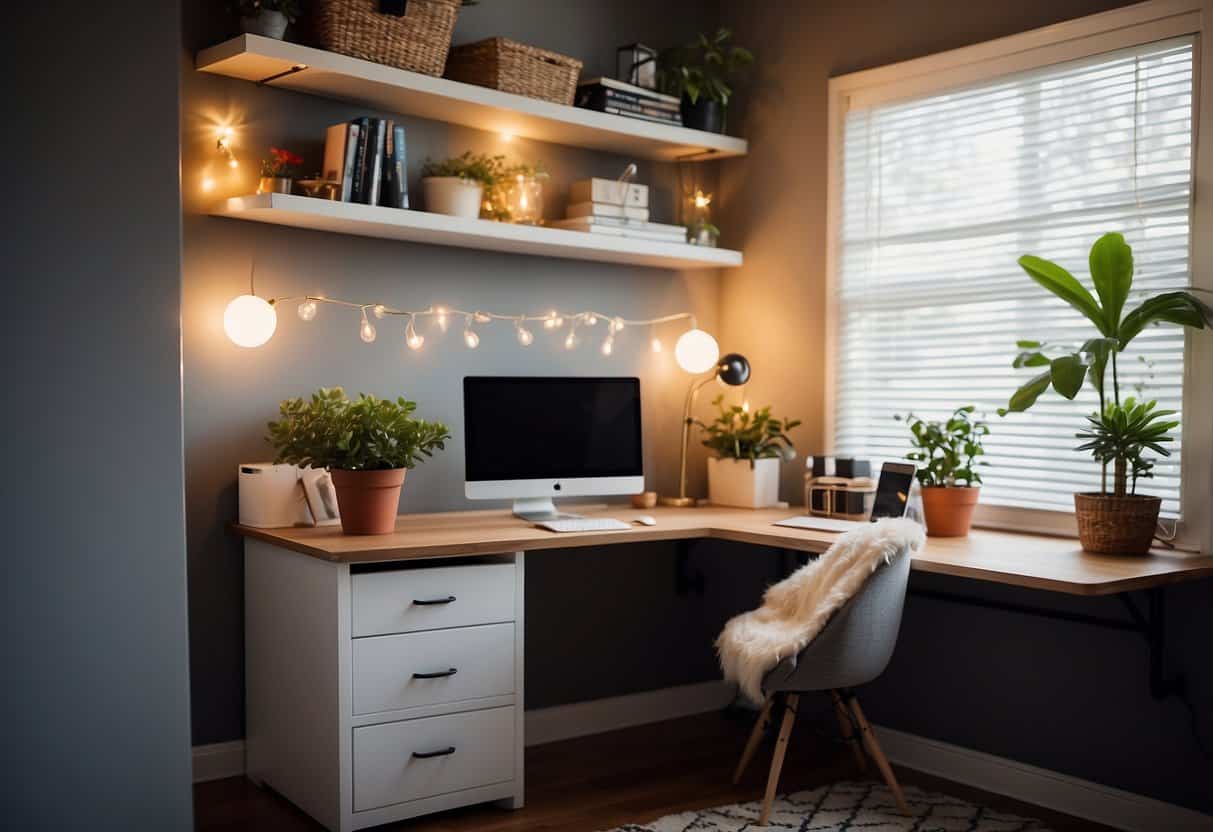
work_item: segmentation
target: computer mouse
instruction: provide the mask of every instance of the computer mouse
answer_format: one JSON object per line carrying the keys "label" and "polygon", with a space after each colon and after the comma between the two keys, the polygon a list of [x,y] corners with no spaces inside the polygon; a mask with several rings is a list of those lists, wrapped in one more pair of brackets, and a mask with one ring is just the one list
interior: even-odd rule
{"label": "computer mouse", "polygon": [[642,515],[635,518],[633,522],[648,526],[655,526],[657,522],[654,517],[647,515]]}

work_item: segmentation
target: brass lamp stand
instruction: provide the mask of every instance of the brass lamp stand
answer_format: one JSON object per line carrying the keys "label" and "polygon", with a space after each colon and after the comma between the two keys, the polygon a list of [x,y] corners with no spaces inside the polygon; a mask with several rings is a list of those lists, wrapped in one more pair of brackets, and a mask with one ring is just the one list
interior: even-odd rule
{"label": "brass lamp stand", "polygon": [[736,353],[730,353],[720,357],[712,374],[705,378],[693,380],[686,397],[684,409],[680,453],[680,468],[679,491],[678,496],[664,496],[659,499],[660,505],[671,507],[695,507],[697,498],[687,496],[687,458],[690,430],[694,422],[691,413],[700,388],[717,379],[729,386],[741,386],[748,382],[751,375],[751,366],[745,357]]}

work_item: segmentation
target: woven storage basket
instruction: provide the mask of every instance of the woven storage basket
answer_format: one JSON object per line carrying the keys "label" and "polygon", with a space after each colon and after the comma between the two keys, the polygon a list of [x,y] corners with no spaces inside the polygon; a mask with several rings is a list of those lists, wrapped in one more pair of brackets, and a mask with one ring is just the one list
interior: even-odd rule
{"label": "woven storage basket", "polygon": [[1097,553],[1125,555],[1143,555],[1149,552],[1154,535],[1161,504],[1161,498],[1149,496],[1132,496],[1116,497],[1111,495],[1076,493],[1074,497],[1080,541],[1084,550]]}
{"label": "woven storage basket", "polygon": [[445,77],[502,91],[567,105],[573,103],[582,62],[559,54],[498,37],[451,48],[447,62]]}
{"label": "woven storage basket", "polygon": [[[317,46],[334,52],[432,76],[440,76],[443,70],[461,0],[409,0],[402,4],[385,3],[380,0],[313,0],[311,13],[313,38]],[[404,15],[394,14],[390,9],[404,5]]]}

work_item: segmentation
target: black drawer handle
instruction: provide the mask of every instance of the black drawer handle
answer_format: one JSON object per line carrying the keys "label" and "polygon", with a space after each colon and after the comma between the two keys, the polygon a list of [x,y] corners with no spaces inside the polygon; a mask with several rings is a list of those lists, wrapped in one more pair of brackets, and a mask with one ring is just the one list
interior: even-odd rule
{"label": "black drawer handle", "polygon": [[414,599],[412,603],[419,606],[442,605],[448,604],[454,602],[457,598],[452,595],[444,598],[430,599]]}
{"label": "black drawer handle", "polygon": [[448,677],[455,675],[457,672],[457,668],[451,668],[447,670],[442,671],[423,673],[413,673],[412,675],[414,679],[432,679]]}
{"label": "black drawer handle", "polygon": [[413,752],[411,757],[419,759],[426,759],[450,755],[455,753],[456,749],[453,745],[444,749],[428,752]]}

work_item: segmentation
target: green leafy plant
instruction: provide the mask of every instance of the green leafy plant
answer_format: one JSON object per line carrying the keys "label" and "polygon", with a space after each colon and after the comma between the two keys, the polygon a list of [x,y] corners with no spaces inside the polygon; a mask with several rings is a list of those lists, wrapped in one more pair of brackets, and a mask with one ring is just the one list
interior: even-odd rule
{"label": "green leafy plant", "polygon": [[743,47],[731,45],[732,31],[726,27],[720,27],[712,37],[702,33],[694,43],[662,51],[658,58],[658,79],[663,90],[672,95],[684,96],[694,105],[701,96],[727,107],[733,92],[729,79],[754,61],[753,53]]}
{"label": "green leafy plant", "polygon": [[[1172,441],[1168,433],[1179,425],[1178,421],[1161,421],[1176,413],[1172,410],[1156,410],[1156,401],[1138,403],[1134,397],[1127,397],[1123,403],[1109,403],[1102,413],[1088,416],[1089,427],[1075,436],[1086,441],[1075,449],[1090,452],[1102,465],[1113,463],[1116,483],[1128,482],[1128,493],[1135,494],[1138,478],[1152,478],[1153,462],[1142,455],[1148,449],[1162,456],[1170,456],[1170,451],[1162,445]],[[1122,490],[1116,496],[1124,496]]]}
{"label": "green leafy plant", "polygon": [[451,434],[444,424],[412,418],[417,404],[400,397],[394,401],[363,394],[350,401],[341,387],[327,389],[321,388],[307,400],[296,398],[283,401],[280,406],[280,420],[268,423],[268,440],[276,450],[276,462],[339,470],[377,470],[414,467],[437,450],[443,449]]}
{"label": "green leafy plant", "polygon": [[[1061,348],[1031,340],[1020,340],[1013,367],[1038,367],[1041,371],[1012,395],[1007,407],[999,410],[1000,415],[1028,410],[1050,386],[1068,400],[1076,397],[1085,382],[1090,383],[1099,396],[1099,411],[1091,418],[1100,423],[1122,411],[1117,358],[1146,327],[1166,323],[1198,329],[1213,326],[1213,310],[1190,291],[1170,291],[1147,297],[1131,311],[1123,313],[1132,287],[1134,264],[1131,248],[1119,232],[1102,235],[1090,249],[1089,268],[1095,294],[1061,266],[1033,255],[1025,255],[1017,261],[1030,278],[1081,313],[1093,324],[1098,334],[1078,347]],[[1135,462],[1127,449],[1133,442],[1105,456],[1096,456],[1103,466],[1102,492],[1107,493],[1107,467],[1110,462],[1115,470],[1114,493],[1119,496],[1126,494],[1127,478]],[[1111,369],[1111,387],[1106,386],[1109,365]],[[1141,448],[1153,448],[1151,444],[1141,443]],[[1095,451],[1084,444],[1081,449]]]}
{"label": "green leafy plant", "polygon": [[[911,413],[904,417],[910,430],[912,446],[916,449],[906,454],[906,458],[918,463],[916,476],[920,484],[926,487],[953,486],[971,486],[983,482],[976,466],[987,464],[976,459],[984,454],[983,440],[990,432],[986,421],[971,418],[976,406],[966,405],[956,409],[946,421],[931,421],[920,418]],[[902,420],[901,415],[895,415],[894,419]]]}
{"label": "green leafy plant", "polygon": [[237,0],[229,3],[229,9],[239,17],[257,17],[261,11],[277,11],[282,13],[290,23],[295,23],[300,17],[302,13],[301,4],[296,0]]}
{"label": "green leafy plant", "polygon": [[438,162],[427,159],[421,170],[422,177],[453,177],[482,184],[486,189],[495,185],[501,178],[505,169],[504,161],[505,157],[501,155],[491,156],[484,154],[474,154],[469,150],[460,155]]}
{"label": "green leafy plant", "polygon": [[724,395],[720,394],[712,403],[719,411],[712,423],[695,422],[707,436],[701,444],[715,451],[721,458],[748,459],[752,468],[757,459],[778,457],[786,461],[795,457],[794,445],[786,433],[801,424],[800,420],[781,420],[771,417],[769,405],[751,413],[744,405],[724,405]]}

